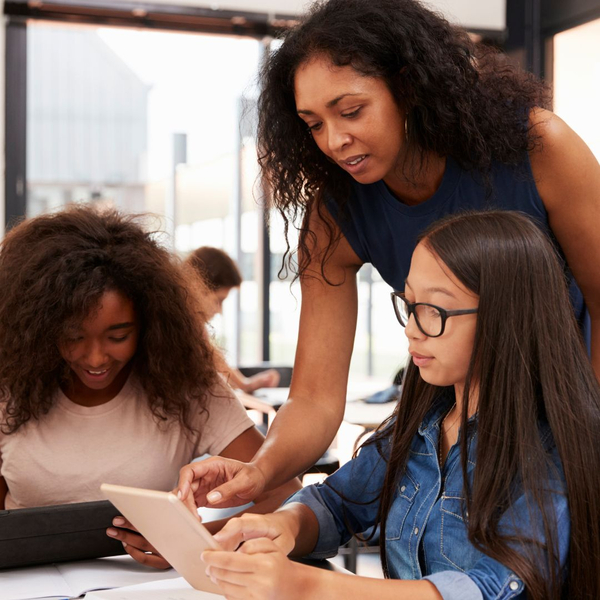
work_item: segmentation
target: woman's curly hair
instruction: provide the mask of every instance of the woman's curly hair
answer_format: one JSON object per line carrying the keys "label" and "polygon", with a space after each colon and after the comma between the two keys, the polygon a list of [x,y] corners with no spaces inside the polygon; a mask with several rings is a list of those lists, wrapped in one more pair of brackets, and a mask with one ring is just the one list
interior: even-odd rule
{"label": "woman's curly hair", "polygon": [[133,302],[140,325],[139,341],[132,365],[134,374],[146,393],[151,411],[157,420],[178,419],[184,429],[191,432],[189,416],[205,409],[207,393],[217,380],[212,347],[207,336],[200,295],[193,292],[192,287],[202,285],[187,275],[176,260],[159,242],[155,233],[145,231],[138,216],[124,215],[115,210],[100,212],[90,208],[78,207],[24,221],[9,232],[0,247],[0,400],[5,403],[4,432],[12,433],[31,419],[38,419],[52,408],[59,386],[67,382],[71,372],[59,351],[59,343],[65,338],[68,328],[80,323],[97,307],[105,291],[118,291]]}
{"label": "woman's curly hair", "polygon": [[[337,66],[351,66],[363,75],[383,78],[406,117],[407,146],[421,167],[429,154],[453,157],[463,168],[488,173],[493,161],[517,165],[536,144],[536,137],[526,124],[529,111],[535,107],[550,107],[550,95],[547,87],[534,77],[511,66],[505,56],[492,49],[477,48],[466,32],[450,23],[415,0],[328,0],[316,2],[302,21],[286,34],[282,44],[270,57],[261,73],[262,91],[259,101],[258,148],[262,174],[272,193],[272,202],[284,218],[286,238],[290,223],[300,228],[301,274],[310,262],[307,221],[315,209],[327,226],[333,243],[334,230],[330,218],[322,211],[325,196],[334,201],[343,215],[352,177],[330,161],[314,142],[306,125],[297,115],[294,94],[294,78],[299,67],[315,56],[326,56]],[[331,242],[323,260],[332,250]]]}

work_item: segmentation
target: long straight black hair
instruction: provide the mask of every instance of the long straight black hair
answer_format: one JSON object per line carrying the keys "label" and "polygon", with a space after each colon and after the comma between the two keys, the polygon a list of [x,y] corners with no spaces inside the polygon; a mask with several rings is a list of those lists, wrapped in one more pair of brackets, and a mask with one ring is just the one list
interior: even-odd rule
{"label": "long straight black hair", "polygon": [[[465,386],[462,431],[467,431],[469,391],[478,387],[476,463],[471,483],[467,477],[467,435],[461,436],[460,452],[464,479],[469,541],[479,550],[510,568],[524,581],[529,599],[552,600],[562,597],[598,600],[600,593],[600,391],[573,314],[563,270],[551,241],[526,215],[505,210],[457,214],[434,223],[419,239],[470,290],[480,297],[474,346]],[[413,363],[407,369],[402,395],[393,417],[396,424],[384,423],[378,433],[365,443],[377,443],[391,435],[392,447],[380,500],[381,551],[384,573],[388,573],[384,531],[398,480],[405,471],[411,440],[441,389],[424,382]],[[548,481],[556,474],[539,425],[547,422],[563,467],[571,524],[567,575],[560,572],[556,520],[549,497]],[[533,543],[531,538],[505,535],[499,528],[500,517],[515,503],[515,489],[527,497],[532,522],[543,522],[544,545]]]}

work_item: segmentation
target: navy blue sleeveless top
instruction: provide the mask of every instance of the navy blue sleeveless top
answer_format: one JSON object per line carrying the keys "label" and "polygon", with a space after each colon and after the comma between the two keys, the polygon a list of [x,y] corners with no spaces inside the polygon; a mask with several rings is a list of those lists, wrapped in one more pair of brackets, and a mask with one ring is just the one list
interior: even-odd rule
{"label": "navy blue sleeveless top", "polygon": [[[372,264],[391,287],[401,291],[409,271],[411,257],[419,234],[435,221],[446,215],[467,210],[498,209],[520,211],[532,217],[549,235],[560,251],[559,247],[550,229],[546,210],[536,188],[529,160],[517,167],[494,163],[491,172],[491,186],[487,186],[480,174],[466,171],[460,167],[456,161],[448,156],[445,171],[440,187],[431,198],[415,206],[405,205],[393,196],[383,181],[365,185],[352,180],[352,192],[346,210],[346,218],[340,219],[337,205],[331,200],[327,202],[327,207],[355,252],[363,262]],[[576,317],[584,335],[589,351],[590,343],[590,320],[582,294],[565,262],[565,269],[570,285],[570,293]]]}

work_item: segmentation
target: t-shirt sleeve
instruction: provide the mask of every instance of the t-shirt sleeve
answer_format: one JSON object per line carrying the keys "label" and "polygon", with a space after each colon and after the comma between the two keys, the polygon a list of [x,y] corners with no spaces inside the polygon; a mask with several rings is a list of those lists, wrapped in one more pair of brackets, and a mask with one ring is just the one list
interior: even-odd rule
{"label": "t-shirt sleeve", "polygon": [[242,433],[254,425],[243,406],[229,386],[224,383],[219,383],[213,387],[209,395],[207,405],[208,415],[203,422],[198,443],[195,449],[195,456],[201,456],[205,454],[217,455]]}

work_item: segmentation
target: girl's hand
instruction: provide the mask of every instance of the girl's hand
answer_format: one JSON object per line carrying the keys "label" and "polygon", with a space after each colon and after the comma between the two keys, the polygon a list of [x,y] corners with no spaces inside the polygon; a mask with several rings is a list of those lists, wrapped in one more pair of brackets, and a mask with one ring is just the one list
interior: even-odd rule
{"label": "girl's hand", "polygon": [[116,527],[107,529],[107,535],[113,538],[120,540],[123,544],[125,551],[138,562],[147,566],[159,569],[166,569],[172,567],[143,536],[139,534],[133,525],[123,517],[119,516],[114,518],[112,524]]}
{"label": "girl's hand", "polygon": [[260,538],[247,541],[235,552],[210,550],[203,553],[201,558],[208,566],[206,571],[211,580],[218,585],[228,600],[278,600],[282,599],[291,600],[310,597],[310,584],[305,573],[299,573],[302,566],[289,560],[272,539]]}
{"label": "girl's hand", "polygon": [[240,506],[245,504],[261,495],[265,486],[265,478],[261,471],[254,465],[231,459],[216,456],[211,458],[186,465],[180,471],[178,484],[175,492],[188,508],[194,512],[197,507],[211,506],[217,508]]}
{"label": "girl's hand", "polygon": [[247,513],[237,518],[231,519],[214,537],[224,550],[231,551],[238,549],[243,550],[252,539],[265,538],[273,543],[273,547],[286,556],[292,551],[295,545],[295,536],[286,512],[277,513],[264,515]]}

